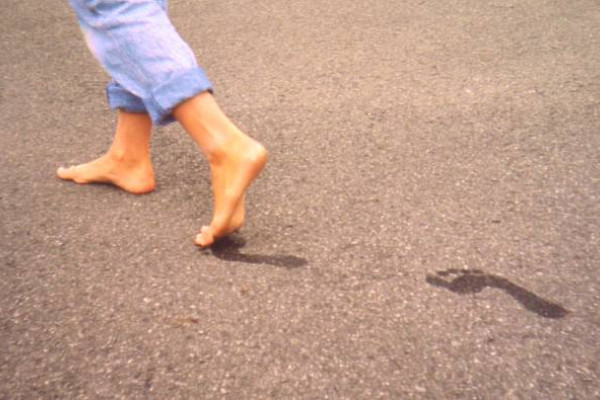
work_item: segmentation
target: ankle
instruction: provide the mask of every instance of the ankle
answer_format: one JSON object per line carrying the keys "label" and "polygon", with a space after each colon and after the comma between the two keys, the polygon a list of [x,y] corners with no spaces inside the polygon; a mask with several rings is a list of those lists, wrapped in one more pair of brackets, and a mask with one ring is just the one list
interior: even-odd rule
{"label": "ankle", "polygon": [[239,146],[235,138],[229,137],[226,139],[222,136],[213,136],[211,141],[210,141],[203,146],[201,146],[203,151],[204,152],[209,163],[219,163],[223,161],[228,158],[231,154]]}
{"label": "ankle", "polygon": [[120,164],[131,164],[129,165],[139,164],[143,163],[149,160],[149,154],[147,153],[132,152],[124,149],[113,148],[111,147],[106,155],[110,160]]}

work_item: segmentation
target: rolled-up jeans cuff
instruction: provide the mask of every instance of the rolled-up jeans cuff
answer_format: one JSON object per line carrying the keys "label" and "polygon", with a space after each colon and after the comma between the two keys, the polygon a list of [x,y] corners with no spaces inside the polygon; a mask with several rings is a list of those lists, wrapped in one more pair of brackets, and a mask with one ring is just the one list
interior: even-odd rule
{"label": "rolled-up jeans cuff", "polygon": [[152,99],[145,102],[153,122],[160,125],[165,125],[175,120],[171,114],[173,109],[179,104],[186,100],[206,91],[213,92],[212,85],[201,68],[196,67],[171,78],[152,90]]}
{"label": "rolled-up jeans cuff", "polygon": [[121,109],[133,113],[146,113],[148,112],[142,99],[134,95],[115,82],[110,82],[106,87],[106,94],[109,106],[112,110]]}

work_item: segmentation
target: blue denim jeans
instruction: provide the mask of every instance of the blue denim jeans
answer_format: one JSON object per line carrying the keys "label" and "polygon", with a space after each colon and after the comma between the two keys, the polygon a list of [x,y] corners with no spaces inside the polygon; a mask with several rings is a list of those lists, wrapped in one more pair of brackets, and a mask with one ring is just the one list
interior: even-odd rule
{"label": "blue denim jeans", "polygon": [[93,54],[113,79],[107,86],[107,97],[111,109],[122,109],[129,112],[148,113],[155,124],[165,124],[173,121],[172,111],[179,103],[204,91],[212,91],[212,87],[203,70],[198,67],[194,54],[173,27],[166,13],[167,0],[68,0],[76,14],[87,44]]}

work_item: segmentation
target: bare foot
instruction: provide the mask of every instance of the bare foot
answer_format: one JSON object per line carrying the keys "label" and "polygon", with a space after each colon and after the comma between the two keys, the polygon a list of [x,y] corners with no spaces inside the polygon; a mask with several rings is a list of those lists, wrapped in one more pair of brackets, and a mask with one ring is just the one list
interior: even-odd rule
{"label": "bare foot", "polygon": [[67,168],[60,167],[57,171],[58,177],[64,180],[70,180],[80,184],[91,183],[107,183],[112,184],[128,192],[135,194],[142,194],[150,192],[155,189],[155,181],[153,169],[149,160],[138,162],[126,161],[113,156],[109,153],[91,162]]}
{"label": "bare foot", "polygon": [[237,230],[243,225],[245,216],[244,202],[246,190],[261,171],[266,161],[266,151],[262,145],[248,136],[235,126],[223,112],[209,92],[203,92],[179,104],[173,111],[174,116],[197,143],[207,157],[211,169],[214,207],[212,220],[209,226],[204,226],[196,237],[195,242],[198,246],[205,247],[212,245],[216,239],[227,235]]}
{"label": "bare foot", "polygon": [[233,144],[229,144],[223,154],[209,160],[212,175],[214,202],[213,219],[210,226],[204,226],[196,237],[195,242],[199,247],[206,247],[212,245],[216,239],[230,234],[236,231],[243,225],[245,216],[244,202],[246,190],[262,170],[266,161],[266,151],[262,145],[247,136],[243,135],[237,138]]}
{"label": "bare foot", "polygon": [[93,161],[68,168],[58,168],[57,173],[58,177],[65,180],[70,180],[80,184],[89,183],[107,183],[112,184],[130,193],[139,194],[150,192],[155,189],[155,180],[150,157],[150,140],[152,125],[149,115],[144,113],[133,113],[118,109],[115,135],[111,147],[105,155]]}

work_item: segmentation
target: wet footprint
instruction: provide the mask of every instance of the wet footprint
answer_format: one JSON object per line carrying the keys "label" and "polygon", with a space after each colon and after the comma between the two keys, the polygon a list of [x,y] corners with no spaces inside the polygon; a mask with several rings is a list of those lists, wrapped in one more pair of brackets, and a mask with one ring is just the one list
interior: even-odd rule
{"label": "wet footprint", "polygon": [[568,310],[558,304],[542,298],[520,286],[516,285],[505,278],[495,275],[486,273],[480,270],[471,270],[450,269],[442,271],[438,271],[435,275],[430,274],[426,276],[426,281],[431,285],[444,288],[459,294],[476,293],[480,292],[487,287],[501,289],[510,295],[528,310],[547,318],[561,318],[568,314]]}

